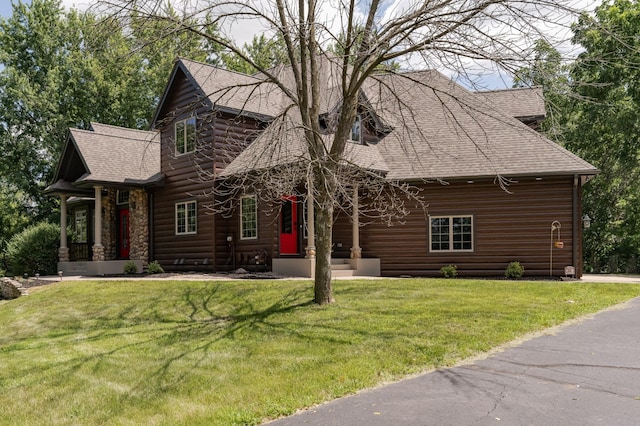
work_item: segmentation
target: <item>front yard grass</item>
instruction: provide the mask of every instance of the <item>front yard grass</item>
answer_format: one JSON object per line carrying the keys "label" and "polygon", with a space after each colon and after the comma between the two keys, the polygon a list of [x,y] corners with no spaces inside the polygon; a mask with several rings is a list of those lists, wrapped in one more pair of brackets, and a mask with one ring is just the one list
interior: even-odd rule
{"label": "front yard grass", "polygon": [[335,281],[336,304],[319,308],[311,303],[313,293],[311,281],[87,281],[65,282],[36,289],[30,296],[0,303],[0,424],[253,424],[434,367],[447,366],[533,331],[540,330],[640,295],[640,285],[470,280],[379,280]]}

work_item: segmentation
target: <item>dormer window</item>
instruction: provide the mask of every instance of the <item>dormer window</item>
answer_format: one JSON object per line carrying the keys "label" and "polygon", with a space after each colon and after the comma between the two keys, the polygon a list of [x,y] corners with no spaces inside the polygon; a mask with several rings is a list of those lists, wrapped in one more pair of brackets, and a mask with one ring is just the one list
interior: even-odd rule
{"label": "dormer window", "polygon": [[175,125],[175,133],[176,155],[180,155],[195,151],[196,139],[196,117],[190,117],[190,118],[176,122]]}
{"label": "dormer window", "polygon": [[362,144],[362,128],[361,123],[362,125],[361,117],[360,115],[356,115],[351,129],[350,140],[355,143]]}

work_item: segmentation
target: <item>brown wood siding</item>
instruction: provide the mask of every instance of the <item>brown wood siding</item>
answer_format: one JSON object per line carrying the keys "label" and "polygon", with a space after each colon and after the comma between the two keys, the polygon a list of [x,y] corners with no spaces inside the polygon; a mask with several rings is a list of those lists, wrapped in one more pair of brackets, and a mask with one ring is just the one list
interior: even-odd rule
{"label": "brown wood siding", "polygon": [[[178,71],[163,110],[170,112],[159,118],[156,126],[161,132],[162,149],[161,160],[161,170],[165,177],[164,185],[154,190],[153,217],[153,256],[166,270],[196,270],[205,271],[228,270],[227,263],[229,248],[226,241],[227,230],[229,221],[213,211],[213,197],[210,192],[213,184],[214,170],[222,168],[256,137],[260,123],[252,119],[238,118],[215,111],[207,101],[199,98],[196,89],[182,73]],[[197,120],[197,133],[196,152],[176,156],[174,122],[194,115]],[[197,200],[197,234],[175,235],[175,203]],[[221,224],[216,228],[218,219]]]}
{"label": "brown wood siding", "polygon": [[[216,262],[216,269],[222,271],[228,271],[241,267],[251,272],[255,270],[271,270],[271,259],[279,257],[279,229],[278,212],[259,202],[258,207],[258,226],[256,239],[240,239],[240,215],[238,207],[229,217],[222,218],[219,214],[216,223],[215,241],[217,257]],[[226,241],[229,235],[233,241]]]}
{"label": "brown wood siding", "polygon": [[[445,186],[436,183],[424,185],[424,194],[429,204],[428,213],[413,205],[405,224],[391,227],[379,223],[370,224],[361,228],[361,245],[364,257],[380,257],[383,276],[405,275],[440,276],[439,270],[443,265],[453,264],[457,265],[460,276],[501,276],[509,262],[518,261],[524,265],[526,276],[548,276],[550,267],[551,223],[556,220],[562,222],[561,238],[564,243],[564,249],[553,249],[553,275],[563,275],[565,266],[572,265],[573,238],[572,229],[572,209],[573,177],[561,178],[546,178],[540,181],[530,178],[524,178],[510,186],[511,193],[506,192],[493,182],[455,183]],[[461,215],[472,215],[474,220],[473,231],[474,252],[429,252],[429,228],[428,215],[438,216]],[[344,228],[344,224],[336,223],[336,230]]]}

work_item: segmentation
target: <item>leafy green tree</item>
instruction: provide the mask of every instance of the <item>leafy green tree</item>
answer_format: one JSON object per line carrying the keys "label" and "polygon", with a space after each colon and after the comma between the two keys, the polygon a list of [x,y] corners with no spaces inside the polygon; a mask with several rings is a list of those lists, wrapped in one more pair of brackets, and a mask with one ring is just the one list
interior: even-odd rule
{"label": "leafy green tree", "polygon": [[[251,58],[256,65],[261,69],[269,69],[281,64],[285,64],[289,62],[285,43],[282,37],[267,38],[264,34],[254,36],[250,44],[244,43],[243,50],[246,57]],[[226,68],[235,71],[247,74],[254,74],[259,70],[240,56],[232,52],[221,55]]]}
{"label": "leafy green tree", "polygon": [[574,91],[573,103],[566,109],[564,119],[566,126],[564,137],[567,146],[600,169],[602,173],[586,186],[584,196],[584,209],[593,219],[592,225],[585,233],[585,254],[587,263],[597,270],[620,271],[637,271],[637,259],[640,254],[640,208],[638,204],[640,191],[640,66],[640,3],[636,1],[617,0],[605,2],[597,8],[594,16],[583,15],[574,27],[574,41],[584,47],[584,51],[573,65],[570,76]]}
{"label": "leafy green tree", "polygon": [[[177,55],[203,61],[214,61],[221,47],[205,38],[182,34],[171,37],[164,37],[171,28],[160,19],[153,26],[135,27],[125,24],[136,20],[117,19],[63,10],[59,0],[32,0],[30,4],[14,3],[12,17],[0,19],[0,136],[3,154],[0,158],[0,183],[9,190],[0,195],[0,220],[3,224],[0,238],[7,239],[21,228],[26,221],[56,220],[57,200],[43,195],[43,189],[50,182],[55,164],[70,127],[88,128],[91,121],[134,128],[148,128],[152,114]],[[183,19],[171,8],[171,19]],[[215,24],[207,27],[207,32],[216,32]],[[162,43],[150,43],[160,39]]]}

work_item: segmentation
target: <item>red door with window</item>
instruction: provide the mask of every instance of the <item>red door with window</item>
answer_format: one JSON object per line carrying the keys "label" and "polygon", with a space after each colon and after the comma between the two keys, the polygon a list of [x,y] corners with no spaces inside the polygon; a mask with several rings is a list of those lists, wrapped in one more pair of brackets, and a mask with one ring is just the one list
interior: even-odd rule
{"label": "red door with window", "polygon": [[122,259],[128,259],[129,257],[130,246],[129,229],[129,209],[121,209],[119,215],[119,234],[118,253],[118,257]]}
{"label": "red door with window", "polygon": [[298,254],[298,232],[296,196],[286,196],[282,198],[283,202],[280,217],[280,254]]}

